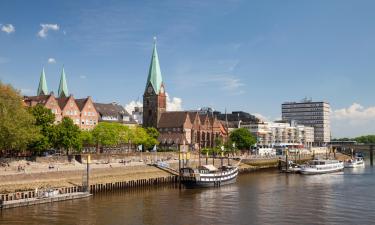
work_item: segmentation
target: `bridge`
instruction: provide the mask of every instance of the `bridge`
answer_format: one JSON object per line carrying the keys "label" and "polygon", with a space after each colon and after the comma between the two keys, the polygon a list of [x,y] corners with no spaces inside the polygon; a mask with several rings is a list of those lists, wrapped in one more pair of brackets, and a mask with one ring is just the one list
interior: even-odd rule
{"label": "bridge", "polygon": [[355,142],[349,141],[338,141],[336,142],[331,142],[329,145],[329,146],[338,151],[345,154],[349,154],[351,155],[356,153],[357,152],[362,152],[367,155],[368,154],[369,154],[370,160],[370,165],[373,166],[375,144],[360,144]]}

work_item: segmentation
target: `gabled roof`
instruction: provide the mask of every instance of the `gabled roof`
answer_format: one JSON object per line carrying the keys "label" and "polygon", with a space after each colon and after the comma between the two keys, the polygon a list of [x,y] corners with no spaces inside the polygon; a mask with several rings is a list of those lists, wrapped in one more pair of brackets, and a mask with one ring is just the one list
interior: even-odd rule
{"label": "gabled roof", "polygon": [[59,107],[60,105],[61,110],[63,110],[69,100],[69,99],[71,96],[69,97],[61,97],[56,99],[58,102]]}
{"label": "gabled roof", "polygon": [[189,117],[189,113],[185,111],[171,111],[167,112],[163,112],[158,123],[158,128],[172,128],[183,127],[186,121],[191,124],[191,122]]}
{"label": "gabled roof", "polygon": [[87,102],[89,98],[85,98],[81,99],[75,99],[75,101],[77,105],[80,110],[81,112],[82,110],[86,104],[86,102]]}
{"label": "gabled roof", "polygon": [[161,72],[160,67],[157,50],[156,46],[156,42],[154,42],[154,46],[148,75],[146,86],[146,89],[148,86],[150,82],[156,94],[159,94],[163,81]]}
{"label": "gabled roof", "polygon": [[121,105],[114,103],[94,103],[94,107],[96,108],[97,112],[103,116],[112,116],[125,115],[129,116],[129,114]]}
{"label": "gabled roof", "polygon": [[48,89],[46,79],[44,68],[44,66],[41,73],[38,89],[37,92],[38,97],[40,95],[48,95],[49,93],[48,94]]}
{"label": "gabled roof", "polygon": [[136,122],[124,108],[124,107],[116,103],[94,103],[94,106],[96,110],[100,115],[102,117],[116,117],[120,120],[119,116],[122,117],[127,116],[129,117],[129,121],[121,121],[122,123],[135,124],[136,124]]}
{"label": "gabled roof", "polygon": [[50,97],[52,96],[50,95],[39,95],[37,96],[24,96],[24,102],[31,106],[33,105],[32,102],[35,102],[37,104],[41,104],[45,105]]}

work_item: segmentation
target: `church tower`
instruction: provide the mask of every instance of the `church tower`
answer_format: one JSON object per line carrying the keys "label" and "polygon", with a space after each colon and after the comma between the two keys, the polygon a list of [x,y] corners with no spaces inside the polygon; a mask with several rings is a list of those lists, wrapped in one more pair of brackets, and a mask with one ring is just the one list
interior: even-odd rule
{"label": "church tower", "polygon": [[143,97],[143,127],[151,127],[158,128],[158,122],[162,113],[166,111],[166,100],[165,87],[162,78],[156,46],[156,38],[154,38],[154,44],[152,56],[145,90]]}
{"label": "church tower", "polygon": [[48,94],[48,89],[46,79],[44,68],[44,66],[41,73],[41,74],[38,88],[37,93],[38,96],[43,95],[48,95],[49,93]]}
{"label": "church tower", "polygon": [[66,77],[64,69],[64,68],[63,66],[62,70],[59,86],[58,93],[58,97],[68,97],[69,95],[68,87],[67,84]]}

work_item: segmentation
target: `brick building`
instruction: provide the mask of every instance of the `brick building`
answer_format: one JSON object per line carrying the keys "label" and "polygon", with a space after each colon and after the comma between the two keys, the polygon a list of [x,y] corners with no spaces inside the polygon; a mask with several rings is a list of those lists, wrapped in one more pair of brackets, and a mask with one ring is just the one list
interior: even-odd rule
{"label": "brick building", "polygon": [[160,133],[159,140],[162,146],[180,146],[184,144],[188,145],[193,149],[208,147],[213,147],[215,144],[215,140],[220,138],[225,139],[227,138],[228,134],[223,122],[219,120],[213,115],[206,114],[202,115],[197,112],[189,111],[166,111],[167,106],[165,89],[165,85],[163,81],[156,47],[156,43],[154,43],[153,51],[149,71],[143,98],[143,127],[156,127]]}
{"label": "brick building", "polygon": [[79,99],[75,99],[70,93],[69,95],[65,72],[63,67],[58,92],[58,97],[55,97],[53,92],[49,93],[48,91],[46,79],[44,69],[42,71],[38,88],[37,96],[24,96],[24,101],[25,105],[31,107],[40,104],[51,110],[54,115],[55,113],[55,123],[60,123],[63,117],[68,117],[72,119],[75,124],[84,130],[90,130],[94,128],[97,124],[99,119],[99,115],[94,106],[92,98],[90,97]]}

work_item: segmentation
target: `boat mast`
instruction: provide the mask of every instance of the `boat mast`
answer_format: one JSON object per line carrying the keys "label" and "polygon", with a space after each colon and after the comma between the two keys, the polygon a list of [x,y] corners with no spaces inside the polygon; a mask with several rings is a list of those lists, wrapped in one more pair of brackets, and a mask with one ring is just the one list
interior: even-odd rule
{"label": "boat mast", "polygon": [[[199,137],[198,139],[198,143],[199,159],[199,168],[201,165],[201,125],[199,122],[198,127],[199,125],[198,132]],[[200,119],[199,115],[197,115],[199,120],[200,122]]]}

